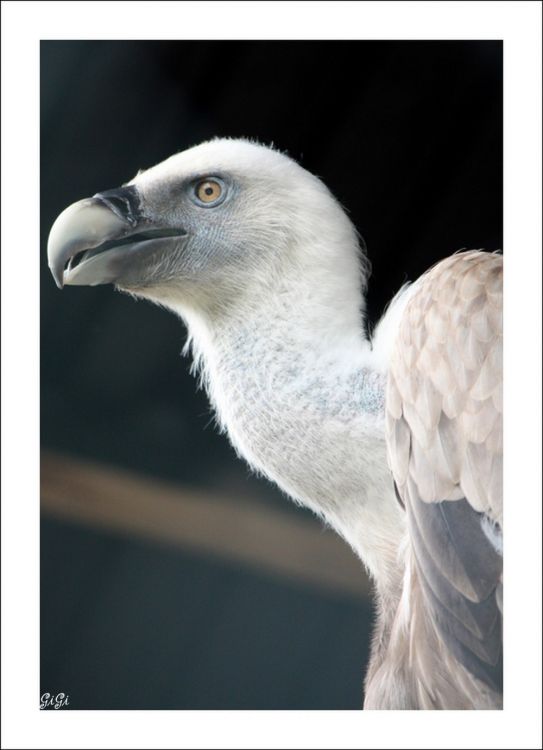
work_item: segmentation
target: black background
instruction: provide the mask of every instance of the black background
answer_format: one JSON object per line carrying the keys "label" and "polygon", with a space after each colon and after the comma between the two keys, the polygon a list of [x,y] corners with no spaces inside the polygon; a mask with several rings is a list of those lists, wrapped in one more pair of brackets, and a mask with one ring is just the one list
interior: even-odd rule
{"label": "black background", "polygon": [[[119,185],[173,153],[213,136],[246,136],[277,145],[321,177],[347,209],[366,242],[373,269],[368,293],[369,322],[376,322],[387,301],[407,278],[414,279],[432,263],[460,248],[502,248],[502,43],[485,41],[373,42],[49,41],[41,48],[41,430],[43,447],[230,494],[251,490],[260,500],[292,513],[302,513],[269,485],[252,477],[211,425],[206,396],[196,391],[188,362],[179,356],[186,335],[180,322],[166,312],[113,292],[111,287],[57,289],[47,269],[45,246],[49,228],[60,211],[73,201]],[[202,558],[81,528],[45,517],[42,526],[42,690],[68,692],[75,708],[358,708],[361,704],[361,674],[367,654],[371,610],[366,603],[307,590]]]}

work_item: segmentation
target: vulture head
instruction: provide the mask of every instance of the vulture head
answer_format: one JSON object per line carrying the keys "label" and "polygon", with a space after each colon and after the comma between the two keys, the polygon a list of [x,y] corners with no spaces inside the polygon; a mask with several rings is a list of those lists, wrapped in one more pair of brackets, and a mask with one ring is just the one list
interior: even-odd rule
{"label": "vulture head", "polygon": [[[112,284],[120,289],[178,309],[180,304],[201,313],[215,314],[251,294],[254,300],[269,292],[278,293],[282,280],[315,272],[360,281],[357,233],[337,201],[321,181],[283,153],[246,140],[217,139],[186,150],[143,172],[118,189],[106,190],[74,204],[61,213],[51,230],[48,246],[49,265],[58,286]],[[338,255],[336,248],[349,248]]]}

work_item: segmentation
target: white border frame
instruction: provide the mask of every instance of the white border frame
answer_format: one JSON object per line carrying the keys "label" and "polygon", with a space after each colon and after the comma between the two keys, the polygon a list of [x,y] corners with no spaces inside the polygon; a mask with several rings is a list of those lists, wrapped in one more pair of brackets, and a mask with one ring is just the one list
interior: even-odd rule
{"label": "white border frame", "polygon": [[[2,564],[3,747],[16,748],[185,748],[283,748],[377,748],[540,747],[541,673],[541,2],[504,2],[130,2],[101,2],[2,2],[2,359],[3,451]],[[224,38],[429,39],[504,39],[505,81],[506,427],[505,487],[506,491],[506,706],[503,712],[347,712],[49,711],[38,711],[38,461],[39,295],[37,250],[39,243],[39,39]]]}

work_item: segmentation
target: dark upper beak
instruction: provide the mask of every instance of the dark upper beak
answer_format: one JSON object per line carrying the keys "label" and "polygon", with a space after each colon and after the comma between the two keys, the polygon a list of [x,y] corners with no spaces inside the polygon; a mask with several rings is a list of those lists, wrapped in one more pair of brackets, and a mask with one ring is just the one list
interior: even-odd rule
{"label": "dark upper beak", "polygon": [[144,266],[151,250],[158,251],[165,249],[172,239],[187,236],[182,229],[157,228],[142,215],[138,191],[134,185],[116,189],[105,191],[71,205],[60,214],[51,228],[48,241],[48,264],[59,289],[66,285],[93,285],[113,283],[136,276]]}

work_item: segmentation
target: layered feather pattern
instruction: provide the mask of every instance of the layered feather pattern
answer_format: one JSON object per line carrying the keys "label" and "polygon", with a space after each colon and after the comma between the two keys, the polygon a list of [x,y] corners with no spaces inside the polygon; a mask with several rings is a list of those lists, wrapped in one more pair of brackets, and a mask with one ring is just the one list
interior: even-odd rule
{"label": "layered feather pattern", "polygon": [[[471,251],[456,254],[436,265],[420,279],[401,320],[391,360],[386,399],[386,422],[388,459],[400,497],[407,511],[413,572],[424,595],[413,605],[423,611],[413,612],[409,625],[411,649],[422,648],[415,631],[422,617],[431,622],[438,644],[453,660],[458,680],[472,685],[472,707],[500,707],[502,687],[502,544],[502,255]],[[433,687],[432,707],[446,707],[446,687],[440,696],[435,675],[424,674],[424,667],[418,679]],[[420,663],[420,656],[411,655],[412,663]],[[479,700],[477,690],[485,694],[484,701]]]}

